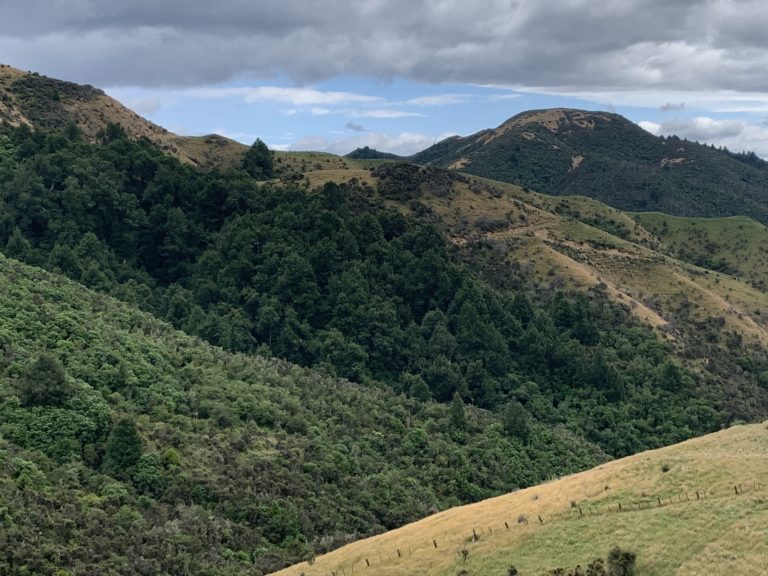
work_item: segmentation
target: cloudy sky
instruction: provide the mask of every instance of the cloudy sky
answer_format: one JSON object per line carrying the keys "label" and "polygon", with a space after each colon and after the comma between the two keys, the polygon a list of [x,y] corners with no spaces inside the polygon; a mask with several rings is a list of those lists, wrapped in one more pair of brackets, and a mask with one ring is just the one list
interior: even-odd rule
{"label": "cloudy sky", "polygon": [[191,0],[0,0],[0,62],[56,77],[99,86],[145,116],[177,132],[190,134],[221,133],[249,143],[259,136],[274,148],[327,150],[344,154],[361,144],[408,155],[450,134],[468,134],[497,124],[525,109],[561,106],[617,111],[655,133],[672,133],[738,150],[750,149],[768,158],[768,11],[763,0],[219,0],[212,2]]}

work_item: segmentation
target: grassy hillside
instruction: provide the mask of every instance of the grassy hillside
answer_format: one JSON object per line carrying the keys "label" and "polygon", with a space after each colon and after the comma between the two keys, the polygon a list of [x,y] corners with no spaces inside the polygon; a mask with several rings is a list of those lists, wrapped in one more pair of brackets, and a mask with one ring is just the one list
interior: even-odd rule
{"label": "grassy hillside", "polygon": [[622,210],[656,211],[683,216],[716,216],[747,215],[764,223],[768,223],[768,165],[753,155],[734,154],[673,137],[656,137],[617,114],[564,109],[529,111],[511,118],[496,129],[486,130],[467,137],[452,137],[411,157],[414,162],[459,170],[470,174],[512,183],[552,195],[581,195],[591,197]]}
{"label": "grassy hillside", "polygon": [[[585,197],[551,197],[493,183],[489,193],[460,195],[453,199],[429,202],[458,233],[464,233],[469,242],[502,241],[514,253],[524,253],[540,278],[587,286],[601,282],[615,289],[617,297],[630,305],[638,314],[647,316],[646,309],[654,310],[673,333],[688,318],[703,320],[709,317],[725,317],[725,323],[741,334],[765,342],[765,321],[760,313],[767,299],[759,284],[762,225],[748,218],[710,219],[688,219],[642,213],[627,214]],[[482,223],[500,213],[510,216],[495,230],[482,230]],[[719,257],[725,264],[703,259],[706,253]],[[679,249],[674,242],[672,234],[663,230],[678,230]],[[712,252],[713,242],[721,242],[719,252]],[[665,229],[659,222],[665,219],[673,225]],[[707,235],[707,230],[723,239],[719,241]]]}
{"label": "grassy hillside", "polygon": [[[662,236],[656,236],[628,215],[586,198],[572,197],[555,198],[528,192],[516,187],[491,184],[489,188],[475,185],[476,192],[467,189],[447,198],[424,197],[423,201],[435,212],[472,267],[493,283],[503,285],[519,283],[526,273],[548,288],[559,286],[586,289],[602,286],[614,301],[622,304],[673,342],[682,356],[698,359],[707,370],[715,373],[726,388],[744,375],[742,368],[758,358],[765,358],[765,347],[768,342],[768,323],[763,313],[768,303],[768,296],[753,279],[754,271],[736,276],[692,264],[692,259],[670,257]],[[755,387],[735,403],[749,404],[762,395],[765,384],[762,376],[756,373]],[[728,229],[741,238],[744,229],[757,230],[762,225],[747,226],[738,221],[727,220]],[[754,242],[747,253],[761,254],[761,243]],[[729,257],[732,262],[742,257],[737,249]]]}
{"label": "grassy hillside", "polygon": [[553,569],[583,567],[615,546],[637,553],[637,574],[658,576],[671,575],[761,575],[768,561],[768,533],[764,525],[768,515],[768,487],[765,483],[768,458],[768,427],[764,424],[742,426],[658,450],[643,453],[599,466],[595,469],[473,505],[456,508],[380,536],[354,543],[317,559],[310,565],[305,563],[280,572],[279,576],[355,573],[400,576],[416,574],[432,576],[463,574],[489,576],[506,576],[513,565],[521,576],[550,574]]}
{"label": "grassy hillside", "polygon": [[658,213],[637,213],[630,216],[662,242],[666,251],[678,258],[708,269],[715,270],[745,279],[753,286],[763,291],[768,290],[768,229],[762,224],[744,216],[725,218],[681,218]]}

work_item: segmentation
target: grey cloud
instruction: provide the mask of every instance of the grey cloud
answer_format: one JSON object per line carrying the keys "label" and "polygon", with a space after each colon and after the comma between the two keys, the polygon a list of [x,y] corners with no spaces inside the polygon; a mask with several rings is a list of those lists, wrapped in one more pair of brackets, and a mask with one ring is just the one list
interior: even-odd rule
{"label": "grey cloud", "polygon": [[660,111],[665,112],[673,112],[685,110],[686,106],[685,102],[677,103],[673,103],[669,102],[659,107]]}
{"label": "grey cloud", "polygon": [[489,83],[570,91],[587,88],[597,90],[705,90],[768,91],[768,46],[765,42],[768,14],[761,0],[567,0],[544,2],[537,0],[441,0],[301,0],[221,0],[212,4],[179,0],[73,0],[65,2],[0,0],[0,53],[7,63],[53,75],[104,86],[189,86],[220,82],[237,77],[266,78],[287,74],[298,82],[318,81],[337,75],[398,76],[429,82]]}
{"label": "grey cloud", "polygon": [[363,126],[352,122],[348,122],[345,124],[345,128],[352,131],[359,132],[363,132],[367,131]]}

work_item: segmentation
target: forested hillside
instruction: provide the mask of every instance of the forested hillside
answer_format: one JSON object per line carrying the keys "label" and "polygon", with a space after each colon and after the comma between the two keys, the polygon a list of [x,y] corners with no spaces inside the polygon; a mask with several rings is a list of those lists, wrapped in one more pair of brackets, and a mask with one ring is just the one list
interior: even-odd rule
{"label": "forested hillside", "polygon": [[[536,293],[523,287],[515,291],[492,289],[455,260],[443,238],[431,225],[388,209],[367,186],[329,184],[317,193],[292,186],[260,186],[243,172],[205,171],[181,165],[146,144],[130,142],[116,127],[96,146],[81,141],[76,133],[32,134],[22,129],[11,133],[0,178],[8,192],[0,226],[0,238],[8,255],[64,273],[78,281],[138,305],[211,342],[236,352],[264,351],[303,365],[317,366],[359,382],[378,381],[415,397],[450,402],[455,396],[487,409],[520,411],[545,421],[570,422],[611,454],[626,454],[718,426],[717,401],[704,395],[700,404],[715,412],[700,413],[692,399],[707,380],[689,374],[671,358],[671,350],[601,294]],[[591,419],[595,409],[616,425],[605,431]],[[387,187],[408,185],[390,177]],[[442,178],[437,172],[432,185],[439,186]]]}
{"label": "forested hillside", "polygon": [[509,433],[501,415],[410,399],[381,387],[354,385],[278,360],[227,353],[177,331],[134,308],[85,289],[75,283],[0,256],[0,574],[251,574],[271,571],[362,536],[393,528],[445,507],[482,498],[595,464],[604,458],[600,451],[565,429],[530,423],[525,439]]}
{"label": "forested hillside", "polygon": [[637,211],[657,211],[673,215],[706,217],[739,215],[748,216],[768,224],[768,164],[753,154],[735,154],[672,136],[658,138],[617,114],[564,109],[523,112],[497,127],[470,136],[449,138],[413,156],[414,162],[454,169],[479,176],[517,184],[539,192],[556,195],[582,195],[594,198],[619,209]]}
{"label": "forested hillside", "polygon": [[[604,459],[666,444],[719,428],[730,420],[718,381],[662,340],[598,287],[584,293],[545,288],[533,282],[491,286],[462,261],[434,225],[434,215],[413,199],[413,185],[438,195],[450,193],[454,177],[441,170],[426,171],[414,181],[392,172],[315,189],[291,183],[260,184],[244,170],[194,169],[111,125],[90,144],[73,124],[58,132],[5,127],[0,138],[0,243],[6,255],[66,276],[124,304],[6,259],[1,261],[0,324],[4,352],[0,384],[2,491],[5,514],[0,534],[5,549],[14,550],[4,569],[52,575],[57,570],[152,574],[184,567],[190,573],[219,574],[271,570],[361,536],[392,528],[446,506],[474,501],[592,465]],[[201,343],[135,310],[137,306],[229,352]],[[312,370],[266,357],[274,355]]]}

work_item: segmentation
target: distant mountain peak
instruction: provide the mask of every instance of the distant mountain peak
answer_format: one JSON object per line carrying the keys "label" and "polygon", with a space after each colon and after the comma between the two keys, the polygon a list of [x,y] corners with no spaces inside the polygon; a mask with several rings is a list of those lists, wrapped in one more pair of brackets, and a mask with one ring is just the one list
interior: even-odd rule
{"label": "distant mountain peak", "polygon": [[359,147],[345,156],[345,158],[362,160],[385,159],[397,159],[403,157],[393,154],[377,150],[368,146]]}

